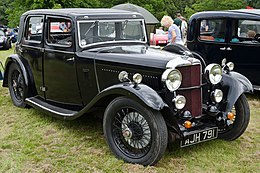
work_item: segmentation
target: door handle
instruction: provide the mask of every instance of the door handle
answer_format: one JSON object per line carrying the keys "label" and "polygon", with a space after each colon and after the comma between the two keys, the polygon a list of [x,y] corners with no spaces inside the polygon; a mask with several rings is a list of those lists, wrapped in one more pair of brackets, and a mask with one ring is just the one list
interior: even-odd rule
{"label": "door handle", "polygon": [[66,60],[67,62],[72,61],[74,62],[75,58],[73,57],[71,58],[69,58]]}
{"label": "door handle", "polygon": [[229,51],[233,49],[231,47],[227,47],[226,51],[227,50]]}
{"label": "door handle", "polygon": [[222,47],[222,48],[219,49],[221,50],[226,50],[226,47]]}

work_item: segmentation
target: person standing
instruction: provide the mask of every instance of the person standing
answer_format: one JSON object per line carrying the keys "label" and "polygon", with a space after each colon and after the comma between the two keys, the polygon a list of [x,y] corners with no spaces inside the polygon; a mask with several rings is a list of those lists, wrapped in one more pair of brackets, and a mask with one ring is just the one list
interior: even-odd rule
{"label": "person standing", "polygon": [[181,26],[181,32],[182,40],[185,46],[186,46],[187,38],[187,33],[188,25],[185,18],[183,17],[181,17],[182,21]]}
{"label": "person standing", "polygon": [[177,13],[177,16],[174,20],[174,24],[176,24],[180,29],[181,27],[182,22],[181,17],[182,17],[180,13]]}
{"label": "person standing", "polygon": [[173,19],[169,16],[164,16],[161,20],[161,25],[167,28],[168,28],[168,44],[179,44],[184,45],[184,44],[181,37],[181,32],[179,28],[176,24],[173,23]]}

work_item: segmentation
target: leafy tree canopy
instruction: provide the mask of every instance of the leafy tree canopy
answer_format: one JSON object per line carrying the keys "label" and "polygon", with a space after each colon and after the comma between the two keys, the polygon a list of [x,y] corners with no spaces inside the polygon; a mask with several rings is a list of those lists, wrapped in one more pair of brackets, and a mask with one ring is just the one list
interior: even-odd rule
{"label": "leafy tree canopy", "polygon": [[256,8],[260,8],[260,0],[182,0],[184,1],[176,0],[0,0],[0,24],[4,24],[10,27],[16,27],[19,23],[20,16],[26,11],[33,9],[37,9],[46,8],[50,9],[55,8],[77,8],[75,7],[92,8],[105,7],[109,8],[116,5],[124,3],[132,3],[143,7],[152,13],[159,20],[165,15],[169,15],[175,18],[177,12],[179,12],[188,19],[193,13],[200,11],[211,10],[218,10],[237,9],[244,8],[248,5]]}

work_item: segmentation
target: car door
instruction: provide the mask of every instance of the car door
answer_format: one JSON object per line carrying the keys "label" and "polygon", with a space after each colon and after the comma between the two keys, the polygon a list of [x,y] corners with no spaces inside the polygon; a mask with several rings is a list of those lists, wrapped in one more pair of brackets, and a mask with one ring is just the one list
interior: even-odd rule
{"label": "car door", "polygon": [[251,19],[250,20],[246,19],[232,19],[234,20],[230,20],[230,26],[232,26],[228,46],[227,56],[227,60],[230,61],[234,62],[235,66],[234,70],[239,72],[244,75],[255,85],[256,85],[260,86],[260,67],[260,57],[259,59],[260,53],[260,42],[254,39],[255,34],[260,34],[260,19],[255,20]]}
{"label": "car door", "polygon": [[22,56],[21,57],[25,58],[29,65],[34,78],[35,88],[38,95],[44,98],[44,93],[41,89],[43,85],[43,80],[42,76],[43,68],[42,60],[43,54],[43,26],[44,16],[42,15],[30,15],[25,18],[25,26],[20,30],[24,32],[20,34],[22,35],[21,42],[17,44],[18,53]]}
{"label": "car door", "polygon": [[217,63],[222,62],[220,61],[228,55],[226,55],[227,41],[227,21],[226,19],[218,18],[212,18],[208,19],[201,19],[197,20],[195,29],[194,29],[193,33],[195,34],[193,43],[190,42],[188,45],[188,48],[196,52],[199,52],[205,59],[207,63],[213,63],[213,62]]}
{"label": "car door", "polygon": [[44,80],[44,86],[43,90],[45,91],[47,101],[52,101],[66,105],[75,105],[81,106],[82,102],[78,86],[76,71],[76,58],[75,51],[74,32],[74,25],[71,19],[64,17],[47,16],[46,19],[47,22],[46,27],[45,37],[44,56],[44,74],[43,72]]}

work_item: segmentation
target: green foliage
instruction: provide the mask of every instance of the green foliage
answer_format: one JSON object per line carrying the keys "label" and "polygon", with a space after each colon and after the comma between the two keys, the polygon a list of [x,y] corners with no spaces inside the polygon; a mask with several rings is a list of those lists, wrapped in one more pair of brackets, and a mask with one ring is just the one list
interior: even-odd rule
{"label": "green foliage", "polygon": [[260,8],[260,1],[258,0],[246,0],[246,1],[248,5],[248,6],[258,9]]}
{"label": "green foliage", "polygon": [[195,3],[191,5],[191,7],[186,6],[185,11],[186,15],[189,17],[196,12],[204,11],[221,10],[226,10],[239,9],[247,7],[244,1],[245,0],[217,0],[219,1],[213,0],[194,0],[196,1]]}
{"label": "green foliage", "polygon": [[116,5],[126,3],[130,3],[135,4],[144,8],[151,12],[159,20],[165,15],[169,15],[174,18],[176,17],[176,13],[180,12],[183,16],[187,18],[196,12],[200,11],[211,10],[225,10],[245,8],[247,4],[256,8],[260,8],[260,0],[182,0],[184,1],[176,0],[1,0],[0,5],[0,12],[1,14],[0,19],[0,23],[7,24],[7,22],[10,27],[14,27],[18,25],[20,16],[22,14],[27,10],[45,8],[49,9],[56,8],[77,8],[81,7],[86,8],[92,8],[101,7],[110,8]]}

